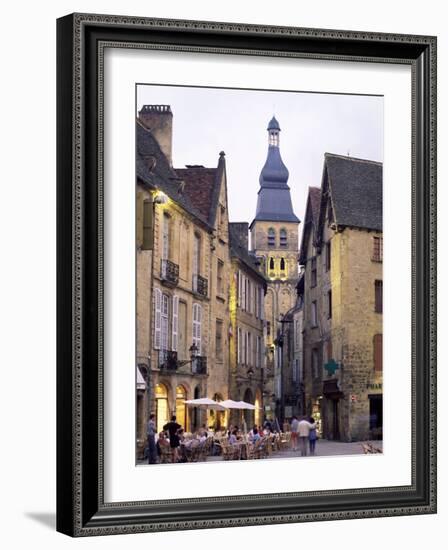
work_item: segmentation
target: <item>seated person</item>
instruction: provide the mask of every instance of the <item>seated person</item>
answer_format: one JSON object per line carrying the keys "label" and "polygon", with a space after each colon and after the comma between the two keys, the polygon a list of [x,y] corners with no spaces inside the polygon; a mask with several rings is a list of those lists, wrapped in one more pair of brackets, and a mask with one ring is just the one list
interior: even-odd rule
{"label": "seated person", "polygon": [[258,432],[258,431],[257,427],[255,427],[250,431],[252,431],[252,435],[251,442],[254,443],[260,439],[262,438]]}
{"label": "seated person", "polygon": [[229,439],[229,443],[233,445],[233,444],[237,443],[237,431],[235,428],[231,434],[230,433]]}

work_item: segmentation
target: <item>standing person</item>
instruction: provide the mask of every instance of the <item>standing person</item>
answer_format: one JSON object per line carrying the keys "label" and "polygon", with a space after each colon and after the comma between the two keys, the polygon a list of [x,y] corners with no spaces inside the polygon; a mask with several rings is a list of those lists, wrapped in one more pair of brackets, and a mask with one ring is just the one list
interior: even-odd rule
{"label": "standing person", "polygon": [[148,451],[148,463],[153,464],[157,462],[157,450],[155,438],[156,433],[156,429],[155,414],[151,412],[147,426]]}
{"label": "standing person", "polygon": [[313,456],[315,455],[315,449],[317,438],[317,427],[313,418],[311,417],[309,421],[313,426],[314,424],[314,428],[311,428],[309,433],[309,437],[310,455]]}
{"label": "standing person", "polygon": [[296,416],[293,416],[291,423],[291,444],[293,452],[298,450],[298,430],[299,422]]}
{"label": "standing person", "polygon": [[166,431],[168,431],[169,435],[170,442],[170,446],[172,450],[172,463],[177,462],[178,454],[178,448],[180,444],[180,439],[177,431],[181,428],[181,425],[176,422],[176,417],[177,416],[173,415],[170,422],[169,422],[162,428]]}
{"label": "standing person", "polygon": [[300,451],[301,451],[301,456],[307,456],[307,445],[309,438],[310,430],[316,427],[314,423],[312,423],[305,419],[302,419],[298,424],[298,435]]}

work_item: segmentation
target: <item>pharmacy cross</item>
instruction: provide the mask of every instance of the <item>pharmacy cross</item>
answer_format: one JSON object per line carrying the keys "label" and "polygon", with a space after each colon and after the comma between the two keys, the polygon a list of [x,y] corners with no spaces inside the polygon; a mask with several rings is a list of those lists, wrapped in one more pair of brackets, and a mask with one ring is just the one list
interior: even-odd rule
{"label": "pharmacy cross", "polygon": [[324,365],[324,367],[327,371],[329,376],[333,376],[334,375],[336,370],[340,368],[339,367],[338,363],[336,363],[334,359],[330,359],[329,362]]}

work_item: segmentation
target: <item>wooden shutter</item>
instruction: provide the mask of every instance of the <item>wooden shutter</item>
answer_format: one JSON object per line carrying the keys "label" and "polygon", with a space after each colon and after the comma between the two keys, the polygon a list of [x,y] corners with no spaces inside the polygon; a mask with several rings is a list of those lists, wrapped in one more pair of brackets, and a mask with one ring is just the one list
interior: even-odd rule
{"label": "wooden shutter", "polygon": [[159,289],[155,288],[153,296],[154,306],[154,349],[160,349],[161,341],[161,308],[162,294]]}
{"label": "wooden shutter", "polygon": [[193,343],[195,343],[198,349],[198,355],[201,356],[201,337],[202,307],[198,304],[193,304]]}
{"label": "wooden shutter", "polygon": [[382,334],[376,334],[373,339],[374,351],[374,370],[380,372],[382,371]]}
{"label": "wooden shutter", "polygon": [[265,318],[264,310],[265,306],[264,302],[265,298],[264,291],[263,287],[260,287],[260,319],[262,320],[266,319]]}
{"label": "wooden shutter", "polygon": [[237,332],[237,364],[240,364],[241,362],[241,339],[242,341],[241,334],[241,329],[242,328],[238,327]]}
{"label": "wooden shutter", "polygon": [[138,226],[142,227],[143,232],[141,244],[143,250],[153,250],[154,228],[154,203],[150,200],[145,200],[143,203],[142,213],[143,217],[142,223],[141,221]]}
{"label": "wooden shutter", "polygon": [[375,283],[375,312],[380,313],[384,312],[383,311],[383,284],[382,280],[376,280]]}
{"label": "wooden shutter", "polygon": [[136,244],[137,248],[142,247],[143,239],[143,211],[144,207],[143,194],[140,190],[136,196],[136,240],[137,240]]}
{"label": "wooden shutter", "polygon": [[179,307],[179,297],[176,295],[174,295],[172,301],[173,299],[172,312],[172,346],[171,344],[172,351],[178,351],[178,329]]}
{"label": "wooden shutter", "polygon": [[238,305],[241,309],[242,307],[242,277],[240,269],[237,274],[238,294]]}

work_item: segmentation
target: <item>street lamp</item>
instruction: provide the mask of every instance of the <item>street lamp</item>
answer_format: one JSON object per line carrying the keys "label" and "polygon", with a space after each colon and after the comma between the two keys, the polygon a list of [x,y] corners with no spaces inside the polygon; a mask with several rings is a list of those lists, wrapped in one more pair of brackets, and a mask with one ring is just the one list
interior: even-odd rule
{"label": "street lamp", "polygon": [[182,367],[190,363],[192,364],[193,373],[195,369],[195,361],[198,355],[199,351],[199,349],[195,342],[193,342],[189,349],[190,356],[190,360],[178,361],[177,362],[178,367]]}

